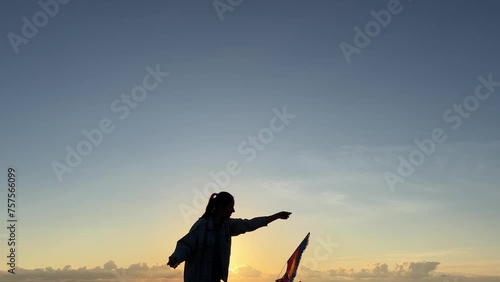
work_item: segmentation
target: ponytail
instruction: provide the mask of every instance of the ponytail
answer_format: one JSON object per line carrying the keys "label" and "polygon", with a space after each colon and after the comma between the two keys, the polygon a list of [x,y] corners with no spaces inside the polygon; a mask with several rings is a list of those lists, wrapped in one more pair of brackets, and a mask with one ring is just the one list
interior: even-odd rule
{"label": "ponytail", "polygon": [[212,193],[210,197],[204,213],[201,217],[202,218],[207,218],[215,212],[219,207],[224,206],[232,202],[234,202],[234,198],[230,193],[226,192],[222,191],[224,192],[216,193]]}
{"label": "ponytail", "polygon": [[206,218],[210,215],[212,214],[215,209],[215,204],[216,198],[218,194],[216,193],[212,193],[209,199],[209,201],[206,207],[205,213],[200,217],[202,218]]}

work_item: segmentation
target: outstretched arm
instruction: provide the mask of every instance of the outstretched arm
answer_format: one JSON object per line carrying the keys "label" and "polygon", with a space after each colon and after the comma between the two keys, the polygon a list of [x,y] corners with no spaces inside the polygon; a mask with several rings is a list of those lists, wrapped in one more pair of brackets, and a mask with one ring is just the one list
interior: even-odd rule
{"label": "outstretched arm", "polygon": [[267,217],[267,224],[268,224],[278,219],[288,219],[291,214],[291,212],[283,211],[277,213]]}
{"label": "outstretched arm", "polygon": [[253,231],[261,227],[266,226],[270,223],[278,219],[288,219],[291,213],[283,211],[269,216],[258,217],[251,219],[230,219],[231,221],[230,232],[231,236],[237,236],[244,233]]}

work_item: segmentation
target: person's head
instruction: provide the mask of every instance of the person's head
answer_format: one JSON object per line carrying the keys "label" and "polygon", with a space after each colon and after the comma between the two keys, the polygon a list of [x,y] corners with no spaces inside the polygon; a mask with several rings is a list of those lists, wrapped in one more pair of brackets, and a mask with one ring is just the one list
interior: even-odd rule
{"label": "person's head", "polygon": [[222,191],[218,193],[213,193],[210,197],[205,212],[200,218],[207,218],[213,215],[219,216],[223,219],[229,218],[234,211],[234,197],[230,193]]}

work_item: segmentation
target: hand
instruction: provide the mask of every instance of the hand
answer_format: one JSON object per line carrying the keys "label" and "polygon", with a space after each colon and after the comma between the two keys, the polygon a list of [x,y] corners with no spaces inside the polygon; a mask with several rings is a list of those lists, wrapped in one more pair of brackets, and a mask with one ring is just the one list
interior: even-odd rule
{"label": "hand", "polygon": [[291,212],[282,211],[267,217],[267,222],[268,224],[278,219],[288,219],[291,214]]}
{"label": "hand", "polygon": [[277,217],[281,219],[288,219],[291,214],[291,212],[284,211],[280,211],[282,212],[277,213]]}
{"label": "hand", "polygon": [[168,263],[166,264],[175,269],[180,263],[178,261],[175,257],[170,257]]}

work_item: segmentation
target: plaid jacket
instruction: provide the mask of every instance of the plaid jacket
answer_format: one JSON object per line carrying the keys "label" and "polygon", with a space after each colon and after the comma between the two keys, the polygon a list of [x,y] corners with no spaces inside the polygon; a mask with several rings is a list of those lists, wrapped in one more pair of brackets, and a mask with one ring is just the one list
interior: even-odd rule
{"label": "plaid jacket", "polygon": [[[184,282],[211,282],[212,262],[214,255],[214,244],[215,238],[212,218],[201,218],[196,221],[187,234],[178,241],[174,253],[170,256],[176,258],[180,263],[185,261],[184,272]],[[223,280],[227,282],[231,248],[231,237],[246,233],[267,225],[267,217],[257,217],[252,219],[235,219],[231,218],[223,222],[221,229],[220,242]]]}

